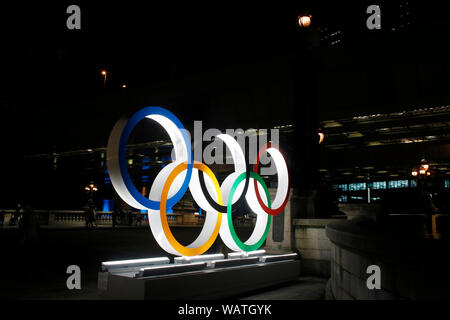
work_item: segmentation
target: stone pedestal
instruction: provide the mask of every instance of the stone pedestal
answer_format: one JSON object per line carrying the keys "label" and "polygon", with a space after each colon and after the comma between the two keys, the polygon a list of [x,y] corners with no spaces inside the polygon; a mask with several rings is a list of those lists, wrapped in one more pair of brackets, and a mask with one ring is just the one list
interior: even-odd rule
{"label": "stone pedestal", "polygon": [[330,276],[331,242],[327,237],[325,231],[326,225],[334,221],[339,221],[336,219],[295,219],[293,224],[295,231],[295,245],[298,251],[300,252],[302,260],[302,268],[304,274],[308,274],[325,277]]}
{"label": "stone pedestal", "polygon": [[[266,244],[264,248],[268,253],[278,254],[283,253],[292,252],[295,247],[293,231],[292,224],[291,206],[292,196],[293,193],[291,188],[290,192],[289,199],[283,212],[276,216],[272,217],[272,221],[267,238],[266,239]],[[272,200],[275,198],[276,193],[276,189],[272,188],[269,188],[269,193]]]}
{"label": "stone pedestal", "polygon": [[[184,272],[146,276],[136,276],[136,271],[115,273],[107,272],[99,272],[98,286],[101,291],[100,296],[105,299],[159,300],[216,299],[232,298],[253,291],[296,280],[300,274],[300,261],[294,257],[287,260],[268,262],[259,262],[246,265],[238,265],[237,262],[249,259],[218,260],[230,264],[211,267],[207,267],[205,262],[201,270],[180,270]],[[202,267],[198,262],[195,267],[198,269]],[[190,266],[180,264],[179,266]]]}

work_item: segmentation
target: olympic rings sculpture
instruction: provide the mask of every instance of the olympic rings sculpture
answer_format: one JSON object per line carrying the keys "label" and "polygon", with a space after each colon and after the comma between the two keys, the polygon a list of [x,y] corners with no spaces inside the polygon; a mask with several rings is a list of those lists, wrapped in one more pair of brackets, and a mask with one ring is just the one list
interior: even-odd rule
{"label": "olympic rings sculpture", "polygon": [[[161,107],[152,106],[141,109],[129,118],[121,118],[113,128],[108,141],[107,152],[107,163],[109,176],[116,191],[123,200],[134,208],[148,210],[148,218],[151,231],[159,245],[168,253],[180,256],[190,256],[199,255],[207,251],[219,235],[226,246],[233,251],[253,251],[258,249],[266,239],[271,223],[271,217],[280,214],[286,205],[289,197],[289,173],[285,157],[277,145],[270,142],[259,150],[253,170],[248,172],[244,154],[238,143],[231,135],[220,134],[215,137],[221,139],[230,150],[234,164],[234,172],[227,176],[221,185],[208,166],[193,159],[189,135],[178,118],[168,110]],[[148,198],[139,193],[132,181],[127,168],[126,148],[130,134],[138,122],[146,117],[152,119],[162,126],[169,136],[173,145],[175,156],[174,161],[163,168],[157,175],[150,189]],[[167,209],[172,207],[184,196],[188,187],[194,200],[200,208],[206,212],[205,222],[199,236],[190,244],[186,246],[181,245],[172,234],[167,219]],[[243,243],[238,237],[232,224],[232,211],[240,207],[245,201],[257,217],[254,229],[248,240]],[[271,202],[267,186],[258,172],[260,157],[266,152],[273,158],[277,172],[278,186],[274,201]]]}

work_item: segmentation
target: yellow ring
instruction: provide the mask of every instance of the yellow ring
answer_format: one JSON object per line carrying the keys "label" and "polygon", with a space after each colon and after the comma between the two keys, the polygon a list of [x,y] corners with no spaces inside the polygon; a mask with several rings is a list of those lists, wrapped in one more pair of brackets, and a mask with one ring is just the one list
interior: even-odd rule
{"label": "yellow ring", "polygon": [[[187,169],[187,162],[183,162],[176,167],[169,175],[163,187],[160,203],[160,214],[162,227],[168,241],[173,248],[182,255],[187,256],[201,255],[210,248],[218,236],[221,224],[222,217],[222,213],[218,211],[218,215],[216,225],[210,238],[202,245],[196,248],[189,248],[182,245],[175,239],[168,224],[166,212],[166,204],[167,198],[171,185],[178,174]],[[205,164],[195,161],[194,162],[193,167],[206,173],[212,180],[218,196],[218,203],[222,206],[222,193],[218,182],[213,172]]]}

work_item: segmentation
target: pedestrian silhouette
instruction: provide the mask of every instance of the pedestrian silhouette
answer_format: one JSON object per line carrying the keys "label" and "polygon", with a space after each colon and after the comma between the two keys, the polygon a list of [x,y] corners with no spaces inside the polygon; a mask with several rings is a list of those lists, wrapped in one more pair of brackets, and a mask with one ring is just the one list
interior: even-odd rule
{"label": "pedestrian silhouette", "polygon": [[85,210],[87,210],[85,218],[86,220],[86,228],[92,228],[97,226],[96,223],[96,208],[95,203],[93,199],[89,199],[86,206],[85,205]]}
{"label": "pedestrian silhouette", "polygon": [[10,224],[11,226],[16,225],[16,224],[22,215],[23,211],[22,205],[19,203],[16,208],[15,212],[12,215],[10,220]]}
{"label": "pedestrian silhouette", "polygon": [[38,218],[34,212],[30,204],[25,204],[23,212],[20,221],[19,226],[22,231],[22,239],[20,244],[21,246],[32,247],[36,246],[39,242],[38,231],[39,227],[39,223]]}

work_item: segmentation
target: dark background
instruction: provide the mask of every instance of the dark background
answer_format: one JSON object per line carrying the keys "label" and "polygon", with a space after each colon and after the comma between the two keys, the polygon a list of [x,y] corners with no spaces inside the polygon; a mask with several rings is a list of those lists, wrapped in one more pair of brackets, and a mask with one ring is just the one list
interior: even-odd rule
{"label": "dark background", "polygon": [[[204,127],[231,128],[268,127],[292,121],[304,115],[299,123],[313,123],[305,131],[297,132],[298,142],[308,144],[308,132],[313,132],[318,121],[324,119],[415,108],[449,103],[449,20],[444,6],[432,2],[392,1],[361,1],[353,3],[316,1],[298,1],[293,4],[226,1],[202,2],[108,2],[60,1],[52,4],[37,2],[3,6],[0,11],[1,62],[0,91],[3,183],[2,191],[7,199],[22,197],[21,193],[32,193],[41,186],[33,171],[23,163],[24,156],[105,146],[110,130],[119,117],[149,105],[161,105],[169,108],[191,129],[194,120],[204,120]],[[304,11],[313,14],[313,29],[340,30],[343,34],[341,46],[330,47],[323,44],[313,49],[303,42],[295,18]],[[382,11],[382,30],[366,29],[366,7],[371,4],[379,4]],[[81,30],[67,30],[66,25],[66,7],[75,3],[81,7]],[[154,139],[153,131],[142,132],[142,141]],[[108,70],[107,89],[103,88],[102,68]],[[400,5],[407,5],[409,17],[405,20]],[[71,179],[65,175],[61,180]]]}

